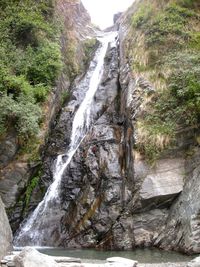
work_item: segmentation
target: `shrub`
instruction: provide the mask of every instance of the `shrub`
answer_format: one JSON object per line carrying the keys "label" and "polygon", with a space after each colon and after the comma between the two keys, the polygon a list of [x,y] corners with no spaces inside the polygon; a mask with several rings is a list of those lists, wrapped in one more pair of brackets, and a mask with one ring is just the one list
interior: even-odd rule
{"label": "shrub", "polygon": [[41,174],[39,170],[38,175],[38,176],[33,177],[29,183],[26,189],[25,196],[25,212],[26,210],[27,209],[30,202],[33,190],[35,189],[38,184],[40,180],[40,176]]}
{"label": "shrub", "polygon": [[41,119],[41,110],[37,104],[35,104],[34,99],[29,96],[21,95],[15,100],[11,96],[3,95],[0,100],[0,121],[1,125],[0,127],[2,132],[6,131],[7,127],[14,123],[16,129],[18,133],[21,137],[26,139],[32,136],[37,134],[39,130],[39,123]]}
{"label": "shrub", "polygon": [[[173,4],[169,5],[164,11],[155,16],[150,27],[149,26],[146,32],[147,38],[147,42],[148,46],[150,46],[156,43],[157,44],[163,44],[166,40],[166,39],[170,34],[170,39],[172,35],[178,36],[181,38],[185,39],[189,38],[189,34],[185,31],[185,25],[187,21],[186,19],[192,16],[193,12],[187,11],[189,10],[185,8],[181,8],[180,6]],[[173,39],[174,42],[176,42],[176,46],[180,41],[180,39]]]}
{"label": "shrub", "polygon": [[37,103],[41,103],[45,100],[60,72],[62,67],[61,54],[60,48],[57,37],[58,30],[54,20],[54,0],[25,1],[11,0],[2,0],[0,6],[0,14],[1,18],[0,23],[0,91],[1,95],[0,104],[0,134],[5,132],[10,125],[13,124],[21,138],[28,138],[31,136],[36,135],[39,129],[39,123],[42,116],[41,109]]}
{"label": "shrub", "polygon": [[141,28],[146,26],[146,24],[149,20],[151,18],[152,12],[152,7],[148,5],[149,6],[145,5],[142,5],[137,12],[132,18],[132,21],[131,22],[133,27],[137,28]]}
{"label": "shrub", "polygon": [[93,38],[91,39],[86,39],[84,43],[83,42],[84,55],[84,59],[83,59],[85,66],[91,58],[92,54],[92,53],[94,50],[98,42],[97,39]]}
{"label": "shrub", "polygon": [[42,83],[46,85],[54,85],[55,80],[58,76],[61,70],[62,66],[61,56],[60,52],[60,48],[57,44],[50,42],[46,42],[44,43],[38,47],[36,51],[32,51],[32,56],[31,54],[32,61],[27,68],[27,78],[34,84],[38,84]]}
{"label": "shrub", "polygon": [[162,121],[159,117],[150,115],[148,117],[148,114],[144,120],[139,120],[137,124],[138,135],[137,142],[137,147],[135,148],[139,149],[142,154],[144,154],[149,163],[153,164],[159,157],[161,152],[163,151],[171,145],[174,138],[175,131],[175,126],[173,122],[169,121]]}

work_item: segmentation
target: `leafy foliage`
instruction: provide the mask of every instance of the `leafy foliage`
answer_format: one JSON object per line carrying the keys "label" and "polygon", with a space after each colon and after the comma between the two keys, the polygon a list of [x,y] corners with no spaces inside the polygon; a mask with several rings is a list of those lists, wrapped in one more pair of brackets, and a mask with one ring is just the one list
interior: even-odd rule
{"label": "leafy foliage", "polygon": [[200,121],[200,49],[199,40],[200,19],[197,6],[199,5],[198,0],[174,0],[164,4],[164,7],[155,9],[155,5],[149,5],[146,9],[145,4],[139,8],[137,12],[132,19],[132,26],[135,31],[144,36],[144,44],[147,57],[144,64],[138,61],[133,61],[133,70],[144,74],[147,73],[151,80],[153,82],[159,79],[161,84],[166,84],[161,88],[158,87],[152,99],[146,106],[146,110],[138,122],[139,139],[138,142],[138,149],[151,161],[157,158],[162,151],[173,143],[177,130],[187,126],[196,127]]}
{"label": "leafy foliage", "polygon": [[86,39],[84,43],[83,44],[84,54],[84,58],[83,60],[85,65],[87,65],[88,62],[91,58],[93,52],[98,42],[97,39],[93,38],[91,39]]}
{"label": "leafy foliage", "polygon": [[23,137],[23,138],[27,138],[33,135],[37,134],[37,133],[39,129],[39,124],[41,117],[41,111],[40,107],[36,104],[34,99],[32,97],[21,94],[20,96],[15,99],[14,100],[12,96],[3,95],[0,100],[0,133],[4,133],[6,131],[6,127],[8,127],[13,124],[14,124],[19,135]]}
{"label": "leafy foliage", "polygon": [[0,104],[0,123],[1,133],[5,132],[12,121],[20,136],[27,138],[37,134],[42,116],[41,108],[39,104],[44,101],[60,72],[62,67],[61,54],[57,38],[58,34],[58,30],[55,26],[54,19],[54,7],[53,0],[26,1],[14,0],[2,0],[0,4],[0,14],[1,18],[0,23],[0,91],[1,95]]}
{"label": "leafy foliage", "polygon": [[25,212],[26,210],[27,209],[30,202],[33,190],[35,189],[39,182],[41,173],[39,171],[38,175],[32,178],[26,189],[25,196]]}

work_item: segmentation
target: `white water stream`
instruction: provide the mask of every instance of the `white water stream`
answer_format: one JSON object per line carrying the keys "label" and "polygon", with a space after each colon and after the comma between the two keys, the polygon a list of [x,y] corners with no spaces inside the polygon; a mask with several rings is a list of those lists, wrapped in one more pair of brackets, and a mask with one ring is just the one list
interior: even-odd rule
{"label": "white water stream", "polygon": [[53,178],[53,182],[48,189],[43,199],[39,204],[35,210],[28,219],[25,224],[23,224],[18,234],[15,239],[15,245],[27,245],[26,242],[29,245],[40,245],[41,235],[42,235],[41,230],[40,222],[45,220],[41,217],[48,216],[46,210],[55,209],[54,205],[52,203],[53,201],[60,202],[59,192],[60,194],[60,186],[63,174],[79,146],[81,142],[85,136],[91,125],[91,106],[95,93],[97,90],[101,80],[104,68],[104,60],[108,46],[110,42],[114,43],[117,35],[115,31],[97,39],[101,42],[101,47],[97,51],[94,59],[92,63],[96,62],[96,67],[92,71],[91,77],[88,84],[88,89],[86,93],[85,97],[79,107],[74,117],[72,128],[71,139],[68,151],[64,154],[57,157]]}

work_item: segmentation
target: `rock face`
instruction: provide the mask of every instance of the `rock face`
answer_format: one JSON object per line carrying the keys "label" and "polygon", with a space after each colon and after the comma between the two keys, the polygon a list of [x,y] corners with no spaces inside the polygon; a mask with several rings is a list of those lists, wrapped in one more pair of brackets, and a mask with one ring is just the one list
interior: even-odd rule
{"label": "rock face", "polygon": [[165,159],[157,162],[156,165],[151,172],[147,174],[143,182],[141,187],[140,194],[142,201],[147,202],[145,201],[157,202],[160,206],[164,200],[165,202],[171,199],[183,190],[183,185],[184,163],[184,159]]}
{"label": "rock face", "polygon": [[113,19],[114,25],[120,17],[121,17],[122,13],[123,12],[118,12],[120,13],[115,14],[113,18]]}
{"label": "rock face", "polygon": [[200,170],[199,166],[200,160],[200,152],[197,148],[193,156],[187,163],[187,179],[182,193],[174,204],[171,208],[170,213],[165,226],[161,233],[156,241],[156,245],[158,245],[163,248],[173,249],[177,249],[189,253],[199,253],[200,249],[199,238],[200,238],[199,213],[200,212],[199,205],[200,194],[199,191],[200,184],[199,183],[199,176]]}
{"label": "rock face", "polygon": [[[178,135],[176,146],[174,149],[167,151],[162,155],[160,160],[156,161],[155,166],[151,167],[133,148],[134,162],[132,167],[134,179],[134,190],[131,209],[134,217],[140,217],[140,224],[136,231],[134,231],[134,240],[136,245],[155,246],[165,249],[170,249],[177,250],[188,253],[200,253],[199,232],[199,170],[199,149],[195,140],[195,135],[199,134],[192,131],[185,131],[185,135]],[[131,32],[130,20],[141,1],[135,1],[135,3],[120,20],[120,58],[121,62],[120,69],[120,83],[123,91],[126,92],[126,109],[134,130],[134,143],[137,144],[138,135],[137,124],[137,120],[144,111],[145,101],[149,101],[148,96],[151,100],[151,94],[156,90],[149,80],[148,71],[146,72],[146,76],[131,70],[132,63],[126,53],[131,45],[135,44],[129,40]],[[145,59],[145,54],[141,55],[140,46],[142,51],[142,44],[141,36],[135,35],[133,39],[138,45],[137,50],[131,60]],[[150,232],[150,214],[153,219],[157,216],[157,223],[155,219],[155,228]],[[187,155],[186,151],[190,151],[190,156]],[[139,216],[135,214],[135,212],[139,213]],[[163,222],[158,222],[159,218]],[[161,215],[162,211],[164,216]]]}
{"label": "rock face", "polygon": [[[128,65],[123,57],[123,38],[121,37],[120,49],[121,53],[121,65],[119,70],[118,49],[112,46],[108,49],[105,61],[103,78],[94,98],[92,106],[92,111],[95,122],[87,134],[65,172],[62,178],[61,191],[62,202],[60,207],[56,207],[55,215],[47,214],[50,221],[55,221],[52,227],[50,225],[41,245],[56,245],[81,248],[91,247],[109,249],[132,249],[138,246],[146,247],[154,244],[164,227],[169,214],[169,210],[175,198],[180,194],[183,189],[184,158],[166,158],[157,162],[156,166],[152,167],[142,159],[137,159],[133,148],[134,142],[134,116],[138,103],[132,100],[137,89],[137,85],[133,77],[131,77]],[[84,82],[81,87],[74,86],[72,100],[63,108],[49,141],[44,162],[45,174],[42,179],[50,183],[54,164],[54,160],[57,154],[64,153],[69,141],[73,115],[84,95],[87,86]],[[139,84],[147,90],[152,90],[150,85],[140,79]]]}
{"label": "rock face", "polygon": [[[16,130],[11,128],[8,132],[6,136],[2,137],[0,141],[0,195],[8,211],[8,215],[14,233],[18,227],[20,223],[29,211],[27,204],[27,193],[30,189],[31,184],[34,184],[34,180],[32,183],[32,178],[36,177],[41,170],[40,160],[30,159],[28,154],[19,151],[20,149],[20,143],[16,134]],[[94,27],[91,26],[90,18],[81,1],[67,0],[58,0],[55,5],[55,16],[64,23],[63,29],[60,40],[64,63],[70,66],[70,62],[66,63],[68,57],[66,58],[67,51],[70,49],[69,45],[74,46],[71,49],[74,49],[74,64],[79,66],[79,71],[84,72],[85,65],[84,41],[87,36],[94,36]],[[61,108],[64,94],[69,93],[70,79],[69,74],[64,71],[59,78],[55,87],[52,91],[45,106],[43,127],[40,132],[39,136],[41,147],[39,148],[44,148],[46,140],[46,136],[50,133],[52,125],[55,123],[55,119]],[[45,185],[41,181],[39,189],[36,193],[32,192],[35,198],[32,204],[34,208],[38,201],[43,197],[46,183],[45,180]],[[40,152],[42,158],[42,149],[40,149],[41,153]]]}
{"label": "rock face", "polygon": [[10,226],[8,220],[5,210],[4,205],[0,197],[0,260],[11,250],[12,246],[11,247],[12,241],[12,234]]}
{"label": "rock face", "polygon": [[[52,223],[46,231],[41,245],[62,246],[71,248],[126,249],[130,250],[136,247],[146,247],[155,246],[165,249],[179,250],[189,253],[200,253],[200,208],[200,184],[199,176],[200,150],[195,146],[194,137],[180,137],[175,148],[166,152],[152,167],[135,149],[138,137],[137,120],[142,113],[146,96],[150,97],[155,89],[147,77],[132,72],[130,60],[125,53],[131,44],[128,40],[130,32],[130,17],[139,1],[135,1],[136,5],[129,9],[127,13],[118,19],[119,31],[119,47],[109,47],[105,60],[103,78],[92,103],[92,113],[94,122],[64,173],[61,185],[61,204],[51,203],[54,207],[54,214],[47,213],[46,217]],[[84,97],[88,86],[87,82],[90,77],[86,77],[85,81],[80,85],[83,75],[77,78],[71,87],[71,100],[63,106],[58,116],[52,123],[51,133],[43,152],[43,165],[44,173],[31,195],[28,210],[31,211],[41,200],[40,188],[46,189],[52,181],[55,158],[60,154],[64,153],[69,145],[74,114]],[[11,166],[8,173],[5,165],[0,183],[0,191],[8,207],[15,205],[19,191],[23,191],[29,171],[25,162],[23,166],[15,164],[13,175]],[[65,19],[66,29],[75,25],[75,32],[72,39],[81,39],[88,34],[93,34],[91,28],[87,25],[88,15],[83,12],[83,6],[77,1],[70,2],[61,0],[58,5],[58,13],[64,13],[68,6]],[[6,165],[7,161],[12,160],[17,148],[15,137],[10,135],[8,144],[10,149],[5,156],[0,157],[0,163]],[[13,220],[21,218],[22,211],[16,206]],[[58,86],[58,90],[66,85],[64,77],[62,76]],[[186,156],[185,148],[191,148],[193,156]],[[64,48],[67,44],[68,39],[63,37],[61,41]],[[81,55],[81,47],[77,44],[78,55]],[[16,176],[17,165],[23,169],[18,171]],[[41,233],[44,224],[41,220]],[[5,143],[0,150],[4,151]]]}

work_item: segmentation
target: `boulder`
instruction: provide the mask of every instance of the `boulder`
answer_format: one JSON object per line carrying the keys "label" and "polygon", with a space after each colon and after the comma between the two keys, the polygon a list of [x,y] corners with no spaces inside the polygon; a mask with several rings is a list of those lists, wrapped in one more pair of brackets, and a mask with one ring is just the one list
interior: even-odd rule
{"label": "boulder", "polygon": [[38,252],[36,249],[29,247],[25,247],[20,253],[14,257],[14,261],[15,267],[57,267],[59,266],[54,259],[50,256],[48,256]]}
{"label": "boulder", "polygon": [[200,267],[200,257],[197,257],[191,261],[187,264],[187,267]]}
{"label": "boulder", "polygon": [[106,262],[107,261],[107,263],[105,265],[105,267],[136,267],[138,263],[137,261],[132,260],[120,257],[110,257],[112,258],[107,258]]}
{"label": "boulder", "polygon": [[11,230],[7,216],[7,215],[5,211],[4,205],[0,197],[0,260],[6,255],[11,248],[12,240],[12,234]]}

